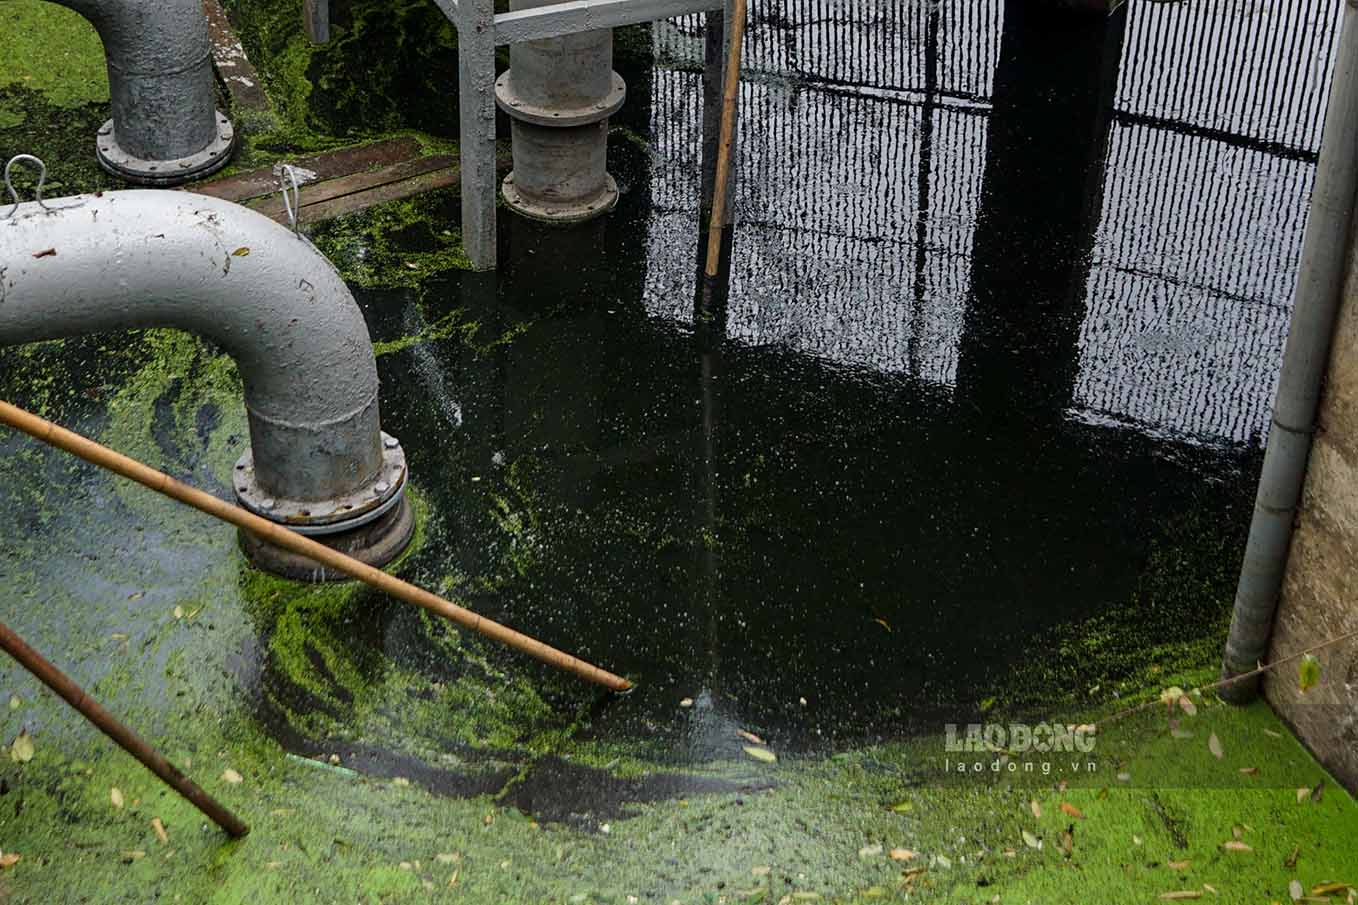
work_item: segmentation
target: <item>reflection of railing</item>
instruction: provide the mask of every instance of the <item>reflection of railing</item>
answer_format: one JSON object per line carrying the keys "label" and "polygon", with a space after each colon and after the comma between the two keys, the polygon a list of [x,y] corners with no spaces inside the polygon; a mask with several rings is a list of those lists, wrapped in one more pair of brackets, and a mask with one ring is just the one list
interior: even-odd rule
{"label": "reflection of railing", "polygon": [[[752,0],[738,204],[744,228],[736,244],[729,329],[733,337],[756,343],[777,342],[841,362],[912,374],[948,386],[955,378],[960,315],[970,294],[972,237],[980,200],[994,72],[999,61],[1004,0],[947,0],[941,5],[900,0]],[[1180,433],[1247,443],[1262,436],[1286,325],[1339,13],[1328,0],[1301,0],[1255,16],[1203,0],[1170,5],[1130,0],[1100,217],[1094,241],[1074,403],[1096,420],[1112,419]],[[697,75],[703,56],[697,17],[656,24],[656,50],[666,68],[656,75],[652,126],[662,152],[651,190],[659,211],[653,227],[649,301],[653,312],[683,318],[689,263],[670,243],[690,241],[673,222],[691,220],[695,202]],[[1227,83],[1225,66],[1233,66],[1249,84]],[[932,75],[926,50],[935,7]]]}

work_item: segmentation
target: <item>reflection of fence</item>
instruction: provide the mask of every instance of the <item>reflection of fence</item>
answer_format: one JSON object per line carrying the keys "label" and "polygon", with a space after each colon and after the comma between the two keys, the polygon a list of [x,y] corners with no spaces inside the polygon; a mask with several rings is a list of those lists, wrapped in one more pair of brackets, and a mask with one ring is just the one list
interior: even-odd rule
{"label": "reflection of fence", "polygon": [[[1177,4],[1131,0],[1102,210],[1088,287],[1074,404],[1089,415],[1234,442],[1258,438],[1265,425],[1285,328],[1340,8],[1329,0],[1186,0]],[[961,317],[969,292],[972,232],[979,209],[989,99],[999,53],[1004,0],[753,0],[742,124],[738,209],[743,227],[736,250],[731,335],[749,342],[781,342],[813,354],[950,384],[954,378]],[[693,259],[668,247],[677,241],[690,251],[697,190],[699,19],[656,24],[656,50],[675,67],[657,74],[652,123],[658,146],[649,302],[658,315],[687,318]],[[931,85],[925,57],[932,37],[937,69]]]}

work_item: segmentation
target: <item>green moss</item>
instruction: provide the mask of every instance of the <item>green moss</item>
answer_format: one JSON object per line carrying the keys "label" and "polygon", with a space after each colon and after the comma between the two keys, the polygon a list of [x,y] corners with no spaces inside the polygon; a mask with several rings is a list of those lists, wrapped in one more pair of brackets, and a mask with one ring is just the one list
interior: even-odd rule
{"label": "green moss", "polygon": [[419,287],[435,275],[452,269],[470,269],[456,226],[457,192],[441,190],[387,203],[317,225],[309,231],[318,248],[332,260],[349,283],[363,286]]}
{"label": "green moss", "polygon": [[0,33],[5,36],[5,53],[0,56],[0,87],[16,86],[41,93],[49,104],[57,108],[74,108],[90,103],[106,104],[109,96],[102,46],[94,29],[83,17],[64,7],[38,0],[10,0],[0,5]]}

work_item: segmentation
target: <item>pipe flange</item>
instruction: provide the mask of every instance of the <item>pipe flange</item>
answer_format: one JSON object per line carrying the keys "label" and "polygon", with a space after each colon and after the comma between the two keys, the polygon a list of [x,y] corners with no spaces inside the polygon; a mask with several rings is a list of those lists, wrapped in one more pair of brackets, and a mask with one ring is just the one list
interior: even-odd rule
{"label": "pipe flange", "polygon": [[626,84],[617,72],[611,72],[611,88],[608,94],[596,102],[580,107],[546,107],[530,104],[513,91],[511,69],[502,74],[495,82],[496,104],[511,118],[541,126],[552,127],[573,127],[586,125],[608,118],[622,107],[626,96]]}
{"label": "pipe flange", "polygon": [[399,504],[403,496],[408,474],[404,452],[396,438],[382,432],[383,463],[377,475],[363,486],[346,495],[326,500],[297,500],[276,498],[259,487],[254,467],[252,451],[248,450],[240,457],[233,472],[233,481],[236,499],[243,507],[259,516],[289,527],[304,535],[327,535],[350,531],[380,518]]}
{"label": "pipe flange", "polygon": [[122,149],[118,144],[113,119],[107,120],[98,132],[96,144],[98,162],[106,171],[135,184],[157,187],[177,185],[207,176],[223,168],[230,160],[235,148],[236,140],[234,128],[228,117],[220,111],[216,111],[217,135],[207,146],[197,153],[181,158],[165,160],[148,160],[136,157]]}
{"label": "pipe flange", "polygon": [[584,222],[607,213],[616,206],[620,194],[615,179],[609,174],[605,173],[604,189],[592,198],[567,201],[554,201],[528,197],[518,190],[514,182],[514,175],[511,170],[502,183],[502,190],[505,203],[513,211],[530,219],[556,224],[568,224]]}

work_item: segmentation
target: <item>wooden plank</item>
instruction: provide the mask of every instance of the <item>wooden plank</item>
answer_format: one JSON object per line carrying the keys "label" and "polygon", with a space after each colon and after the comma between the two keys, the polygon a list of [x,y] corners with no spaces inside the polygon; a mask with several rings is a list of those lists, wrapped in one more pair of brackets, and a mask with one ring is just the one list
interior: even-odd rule
{"label": "wooden plank", "polygon": [[[456,159],[450,156],[432,156],[400,162],[371,172],[351,174],[340,178],[310,184],[300,189],[300,204],[305,221],[310,210],[315,205],[386,185],[407,180],[439,170],[456,166]],[[279,192],[252,200],[247,206],[275,219],[286,214],[284,203]]]}
{"label": "wooden plank", "polygon": [[[413,138],[399,138],[373,144],[338,150],[287,162],[307,174],[306,184],[371,170],[418,157],[421,150],[419,143]],[[210,182],[188,186],[187,190],[239,203],[250,199],[277,192],[280,185],[276,167],[268,167]]]}
{"label": "wooden plank", "polygon": [[328,43],[330,39],[330,19],[329,0],[303,0],[303,22],[304,30],[308,37],[313,43],[320,44]]}
{"label": "wooden plank", "polygon": [[264,113],[271,112],[272,108],[257,72],[251,63],[218,0],[203,0],[203,8],[207,19],[212,57],[217,73],[236,106],[247,110]]}
{"label": "wooden plank", "polygon": [[500,14],[494,17],[494,42],[501,45],[556,37],[604,28],[611,28],[722,8],[725,0],[570,0],[566,2]]}
{"label": "wooden plank", "polygon": [[[400,181],[388,183],[303,207],[303,224],[317,222],[360,210],[382,203],[400,199],[436,189],[456,185],[460,180],[460,170],[456,165],[425,173]],[[286,225],[287,219],[285,212],[270,217]]]}

